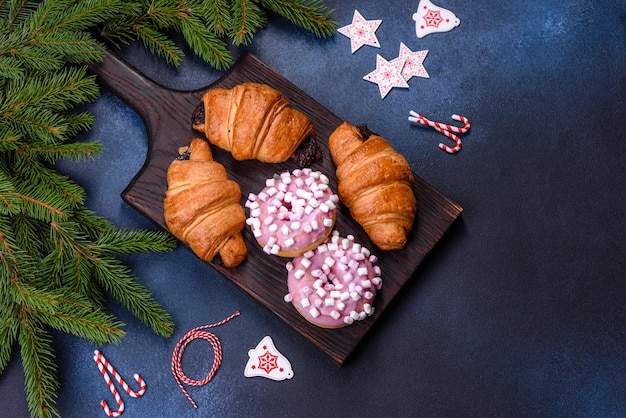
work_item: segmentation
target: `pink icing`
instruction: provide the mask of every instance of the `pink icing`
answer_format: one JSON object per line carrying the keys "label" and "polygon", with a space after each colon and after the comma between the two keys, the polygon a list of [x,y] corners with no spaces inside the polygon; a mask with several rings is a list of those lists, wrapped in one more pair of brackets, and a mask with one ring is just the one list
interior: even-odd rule
{"label": "pink icing", "polygon": [[332,235],[315,250],[308,251],[302,255],[295,258],[286,265],[288,272],[288,292],[284,301],[293,303],[296,308],[307,320],[322,327],[335,328],[351,324],[355,321],[362,320],[374,313],[373,301],[377,292],[382,287],[381,270],[376,264],[377,259],[369,250],[354,242],[354,238],[350,235],[346,238],[340,237],[338,231],[333,231]]}
{"label": "pink icing", "polygon": [[327,235],[328,229],[334,225],[336,205],[340,198],[329,187],[329,179],[319,171],[314,171],[309,168],[295,169],[292,173],[286,172],[267,180],[265,188],[258,194],[250,193],[245,205],[249,210],[249,216],[246,222],[251,228],[255,237],[266,253],[271,254],[277,254],[281,251],[292,251],[305,248]]}

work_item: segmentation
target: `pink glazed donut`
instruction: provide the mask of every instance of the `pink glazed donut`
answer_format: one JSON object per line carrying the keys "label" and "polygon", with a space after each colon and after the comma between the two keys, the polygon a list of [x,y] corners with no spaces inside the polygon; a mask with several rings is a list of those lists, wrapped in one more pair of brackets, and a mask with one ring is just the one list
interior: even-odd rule
{"label": "pink glazed donut", "polygon": [[354,242],[354,238],[350,235],[346,238],[340,237],[338,231],[333,231],[332,235],[315,250],[311,250],[287,263],[288,277],[288,293],[284,298],[286,302],[291,303],[305,319],[318,326],[326,328],[338,328],[366,318],[374,313],[373,302],[376,292],[382,288],[381,269],[376,264],[377,258],[364,247]]}
{"label": "pink glazed donut", "polygon": [[328,177],[318,171],[314,171],[309,168],[295,170],[291,173],[285,172],[266,181],[266,186],[258,195],[250,193],[245,205],[249,210],[249,216],[246,222],[251,228],[256,239],[266,253],[291,258],[302,254],[307,251],[315,248],[327,238],[332,230],[336,219],[336,205],[339,200],[338,196],[330,189]]}

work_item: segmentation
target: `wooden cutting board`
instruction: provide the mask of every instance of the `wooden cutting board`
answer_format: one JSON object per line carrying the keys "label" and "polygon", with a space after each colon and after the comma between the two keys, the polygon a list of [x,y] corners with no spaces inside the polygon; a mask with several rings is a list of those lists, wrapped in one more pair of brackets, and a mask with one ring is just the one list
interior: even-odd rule
{"label": "wooden cutting board", "polygon": [[[230,70],[208,87],[192,91],[180,91],[169,89],[153,82],[114,54],[108,53],[104,61],[90,67],[98,76],[99,81],[140,114],[146,125],[148,137],[148,151],[144,166],[123,192],[122,197],[127,203],[163,229],[167,229],[163,217],[163,199],[167,188],[166,173],[170,164],[178,155],[178,148],[189,144],[192,139],[201,135],[191,129],[191,116],[203,93],[211,87],[231,87],[249,80],[267,84],[282,92],[293,107],[308,115],[316,129],[318,141],[323,153],[323,159],[310,167],[325,173],[336,191],[335,168],[328,150],[328,138],[342,120],[250,53],[242,55]],[[248,227],[244,228],[244,236],[249,252],[247,260],[237,268],[229,269],[218,263],[208,264],[328,355],[337,365],[341,365],[411,277],[418,266],[462,211],[462,208],[415,174],[415,192],[418,204],[417,219],[405,249],[385,253],[375,247],[361,228],[351,217],[348,210],[340,205],[335,228],[344,236],[350,234],[379,257],[378,263],[382,270],[383,286],[374,303],[375,312],[371,317],[347,327],[332,330],[316,327],[302,318],[291,304],[284,302],[283,297],[287,292],[285,259],[265,254],[256,242]],[[258,193],[264,187],[264,180],[284,171],[290,171],[296,168],[294,161],[277,164],[266,164],[255,161],[237,162],[225,151],[212,147],[214,158],[225,166],[230,178],[238,182],[242,191],[242,205],[250,192]]]}

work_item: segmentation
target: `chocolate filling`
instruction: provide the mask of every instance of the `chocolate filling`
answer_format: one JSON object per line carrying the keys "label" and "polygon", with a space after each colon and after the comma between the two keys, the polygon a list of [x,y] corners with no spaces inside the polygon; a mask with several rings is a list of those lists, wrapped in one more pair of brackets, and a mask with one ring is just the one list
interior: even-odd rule
{"label": "chocolate filling", "polygon": [[191,149],[189,148],[188,150],[181,154],[175,159],[177,160],[189,160],[190,158],[191,153]]}
{"label": "chocolate filling", "polygon": [[318,160],[322,158],[322,152],[317,143],[315,136],[309,135],[300,145],[294,153],[293,157],[297,164],[299,168],[307,167],[311,165],[313,161]]}
{"label": "chocolate filling", "polygon": [[368,128],[367,124],[358,124],[360,125],[356,125],[356,126],[360,133],[363,138],[364,141],[368,139],[372,135],[379,135],[372,131]]}
{"label": "chocolate filling", "polygon": [[205,102],[201,101],[192,114],[192,125],[200,125],[205,123],[205,110],[204,103]]}

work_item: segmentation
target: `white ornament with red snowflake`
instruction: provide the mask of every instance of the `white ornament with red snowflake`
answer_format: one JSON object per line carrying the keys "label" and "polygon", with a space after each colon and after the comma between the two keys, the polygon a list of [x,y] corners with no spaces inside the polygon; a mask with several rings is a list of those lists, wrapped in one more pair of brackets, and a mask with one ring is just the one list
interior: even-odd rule
{"label": "white ornament with red snowflake", "polygon": [[249,358],[244,371],[244,376],[249,377],[255,377],[259,376],[269,378],[269,379],[279,381],[292,378],[294,374],[291,364],[288,359],[277,350],[271,337],[266,335],[256,347],[248,352]]}
{"label": "white ornament with red snowflake", "polygon": [[367,20],[355,9],[353,16],[352,24],[341,27],[336,31],[351,39],[351,53],[353,54],[364,45],[372,46],[380,49],[380,45],[375,33],[382,22],[382,20]]}
{"label": "white ornament with red snowflake", "polygon": [[408,88],[408,84],[402,75],[402,71],[405,64],[405,58],[399,57],[391,61],[387,61],[381,56],[377,54],[376,69],[362,78],[365,80],[378,84],[380,94],[383,99],[393,87]]}
{"label": "white ornament with red snowflake", "polygon": [[408,48],[405,44],[401,42],[398,59],[404,60],[404,66],[401,73],[404,79],[408,81],[414,76],[426,78],[430,77],[424,66],[423,63],[429,51],[428,50],[414,51]]}
{"label": "white ornament with red snowflake", "polygon": [[439,32],[447,32],[453,29],[460,24],[460,21],[453,12],[444,8],[434,5],[430,0],[420,0],[418,7],[417,12],[413,14],[413,19],[415,23],[416,34],[419,39],[429,34]]}

